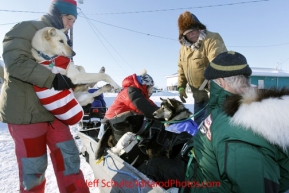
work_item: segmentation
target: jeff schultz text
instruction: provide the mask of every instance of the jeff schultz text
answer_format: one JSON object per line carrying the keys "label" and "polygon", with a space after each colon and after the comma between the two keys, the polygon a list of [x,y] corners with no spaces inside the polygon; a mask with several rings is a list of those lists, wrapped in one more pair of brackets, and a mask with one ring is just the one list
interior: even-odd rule
{"label": "jeff schultz text", "polygon": [[115,181],[111,180],[107,181],[104,179],[93,179],[95,180],[91,181],[86,180],[85,183],[82,181],[78,181],[76,182],[77,186],[99,187],[104,188],[118,187],[119,188],[125,187],[126,188],[132,188],[136,186],[153,188],[154,187],[159,186],[167,188],[172,187],[178,187],[203,188],[207,188],[220,187],[222,183],[218,182],[208,182],[188,181],[180,181],[172,179],[171,180],[154,182],[155,181],[143,180],[133,180],[135,181],[127,180]]}

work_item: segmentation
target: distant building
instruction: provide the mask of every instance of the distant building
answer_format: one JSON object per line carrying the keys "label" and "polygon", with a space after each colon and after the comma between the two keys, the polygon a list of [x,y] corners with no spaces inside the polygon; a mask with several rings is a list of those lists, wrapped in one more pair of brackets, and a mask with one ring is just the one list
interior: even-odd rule
{"label": "distant building", "polygon": [[155,93],[163,91],[163,89],[159,89],[155,87],[153,87],[152,92],[153,93]]}
{"label": "distant building", "polygon": [[[271,68],[262,68],[252,67],[251,84],[259,89],[264,89],[272,87],[280,88],[285,86],[289,88],[289,72],[284,71],[282,70],[278,70]],[[168,91],[177,90],[178,77],[178,73],[174,73],[174,74],[167,76],[166,77],[166,85]]]}
{"label": "distant building", "polygon": [[177,90],[178,78],[178,73],[174,73],[174,74],[167,76],[166,77],[166,89],[169,91]]}
{"label": "distant building", "polygon": [[285,86],[288,87],[289,87],[289,72],[284,71],[282,70],[278,70],[270,68],[252,68],[251,83],[251,84],[256,85],[258,89],[264,89],[272,87],[280,88]]}

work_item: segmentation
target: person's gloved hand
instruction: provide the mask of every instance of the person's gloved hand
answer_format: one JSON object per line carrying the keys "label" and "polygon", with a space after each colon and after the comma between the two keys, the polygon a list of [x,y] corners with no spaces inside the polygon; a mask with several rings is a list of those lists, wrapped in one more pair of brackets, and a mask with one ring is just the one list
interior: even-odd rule
{"label": "person's gloved hand", "polygon": [[53,88],[56,90],[63,90],[67,89],[74,88],[77,86],[73,84],[71,80],[71,79],[64,75],[60,74],[56,74],[55,78],[54,79],[52,85],[53,83]]}
{"label": "person's gloved hand", "polygon": [[186,100],[183,98],[187,98],[187,96],[184,88],[182,87],[181,86],[178,90],[179,92],[179,96],[182,102],[185,103],[186,103]]}

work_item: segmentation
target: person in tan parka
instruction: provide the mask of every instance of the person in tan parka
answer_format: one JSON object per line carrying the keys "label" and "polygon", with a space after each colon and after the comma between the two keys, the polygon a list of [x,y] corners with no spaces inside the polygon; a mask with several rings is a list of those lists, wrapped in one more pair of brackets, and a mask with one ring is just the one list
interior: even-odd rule
{"label": "person in tan parka", "polygon": [[207,30],[206,26],[200,22],[198,18],[193,14],[187,11],[186,11],[180,15],[178,19],[179,36],[179,40],[181,44],[179,55],[178,66],[178,89],[180,98],[184,103],[186,102],[184,98],[187,98],[186,91],[185,93],[187,83],[192,91],[194,99],[194,111],[195,115],[194,119],[197,124],[199,124],[203,121],[206,116],[206,109],[205,107],[208,101],[208,96],[205,90],[200,87],[205,80],[204,76],[204,72],[209,63],[219,54],[223,52],[227,51],[226,47],[222,38],[218,33],[211,32]]}

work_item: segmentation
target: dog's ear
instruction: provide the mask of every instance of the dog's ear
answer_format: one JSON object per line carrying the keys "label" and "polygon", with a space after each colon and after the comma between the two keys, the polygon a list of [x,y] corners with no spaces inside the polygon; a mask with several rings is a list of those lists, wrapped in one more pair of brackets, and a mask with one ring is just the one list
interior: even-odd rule
{"label": "dog's ear", "polygon": [[47,32],[43,34],[45,34],[45,39],[50,40],[51,38],[51,36],[55,36],[56,32],[56,29],[54,28],[50,28],[50,29],[46,31]]}
{"label": "dog's ear", "polygon": [[161,101],[165,101],[166,100],[160,97]]}
{"label": "dog's ear", "polygon": [[169,98],[167,98],[167,101],[173,108],[174,106]]}
{"label": "dog's ear", "polygon": [[51,36],[55,36],[56,34],[56,29],[55,28],[51,28],[49,31],[49,35]]}

